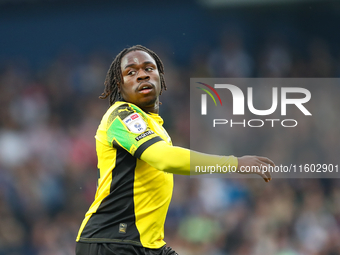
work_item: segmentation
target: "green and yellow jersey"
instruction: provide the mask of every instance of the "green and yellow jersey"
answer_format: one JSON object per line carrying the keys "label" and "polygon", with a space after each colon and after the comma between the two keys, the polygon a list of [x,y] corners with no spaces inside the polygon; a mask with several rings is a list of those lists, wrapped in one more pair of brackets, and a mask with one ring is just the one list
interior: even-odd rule
{"label": "green and yellow jersey", "polygon": [[76,241],[81,242],[100,243],[98,242],[124,243],[151,248],[161,248],[164,244],[164,223],[172,195],[173,185],[173,174],[159,170],[140,159],[143,152],[152,145],[161,141],[168,146],[172,146],[171,140],[162,125],[164,120],[157,114],[146,113],[135,105],[120,101],[110,107],[103,117],[96,134],[96,147],[98,159],[98,185],[94,201],[86,214],[81,226]]}
{"label": "green and yellow jersey", "polygon": [[124,243],[156,249],[164,246],[164,225],[173,190],[173,173],[182,175],[201,174],[194,171],[195,166],[209,166],[213,165],[237,167],[238,163],[237,158],[233,156],[220,156],[201,153],[172,145],[171,140],[162,125],[164,120],[157,114],[146,113],[133,104],[119,101],[110,107],[103,117],[96,134],[96,145],[98,160],[98,185],[94,201],[86,214],[79,231],[76,242],[103,243]]}

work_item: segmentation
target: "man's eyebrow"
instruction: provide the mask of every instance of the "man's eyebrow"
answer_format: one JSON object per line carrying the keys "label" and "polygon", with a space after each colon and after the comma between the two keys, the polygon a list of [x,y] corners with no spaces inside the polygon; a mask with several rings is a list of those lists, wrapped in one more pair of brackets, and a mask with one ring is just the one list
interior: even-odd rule
{"label": "man's eyebrow", "polygon": [[[154,62],[150,61],[146,61],[142,63],[143,65],[150,64],[156,65]],[[134,63],[126,65],[124,69],[128,68],[129,67],[135,66],[136,64],[137,63]]]}

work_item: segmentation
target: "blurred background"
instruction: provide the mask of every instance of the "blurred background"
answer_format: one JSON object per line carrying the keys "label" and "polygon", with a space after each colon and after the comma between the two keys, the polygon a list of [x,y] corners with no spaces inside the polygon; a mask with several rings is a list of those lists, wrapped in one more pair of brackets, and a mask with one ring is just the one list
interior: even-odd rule
{"label": "blurred background", "polygon": [[[189,147],[189,86],[191,77],[340,77],[340,1],[313,0],[213,0],[164,2],[152,0],[146,2],[132,1],[0,0],[0,255],[63,255],[74,254],[75,238],[84,215],[94,198],[97,175],[97,164],[94,135],[102,116],[108,107],[108,101],[97,98],[103,92],[105,75],[113,59],[123,48],[138,44],[144,45],[155,51],[164,62],[168,89],[161,97],[161,114],[174,145]],[[174,192],[166,223],[165,241],[181,255],[240,255],[253,254],[257,255],[340,254],[340,183],[338,179],[278,179],[266,184],[260,179],[197,179],[176,175]],[[323,112],[330,122],[325,123],[327,132],[320,134],[313,126],[301,125],[301,131],[291,134],[289,140],[279,132],[271,137],[249,141],[238,137],[228,142],[234,145],[232,153],[238,156],[251,152],[252,146],[279,164],[283,161],[303,162],[316,156],[321,162],[338,161],[340,149],[338,86],[323,91],[323,102],[313,102],[313,109]],[[309,137],[318,137],[310,142]]]}

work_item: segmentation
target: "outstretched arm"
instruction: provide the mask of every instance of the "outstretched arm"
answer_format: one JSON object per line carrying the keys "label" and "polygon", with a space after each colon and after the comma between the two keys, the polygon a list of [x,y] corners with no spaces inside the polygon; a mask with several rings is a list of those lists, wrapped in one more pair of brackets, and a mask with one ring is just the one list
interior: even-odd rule
{"label": "outstretched arm", "polygon": [[[204,174],[204,172],[197,172],[192,168],[195,166],[209,166],[218,165],[222,167],[225,166],[235,167],[239,173],[243,173],[240,170],[242,166],[267,166],[268,164],[275,166],[273,162],[265,157],[251,156],[246,156],[238,158],[231,156],[220,156],[202,153],[175,146],[171,146],[161,141],[149,146],[142,154],[140,158],[155,168],[166,172],[183,175],[198,174]],[[257,172],[251,172],[259,175],[267,182],[271,180],[270,172],[263,173],[259,171]],[[245,174],[249,174],[249,172],[243,172]]]}

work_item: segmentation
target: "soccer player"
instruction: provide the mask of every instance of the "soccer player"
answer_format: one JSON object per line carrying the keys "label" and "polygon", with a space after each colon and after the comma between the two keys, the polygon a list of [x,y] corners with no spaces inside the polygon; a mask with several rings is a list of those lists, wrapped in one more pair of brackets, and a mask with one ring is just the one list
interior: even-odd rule
{"label": "soccer player", "polygon": [[[110,107],[103,117],[96,133],[96,147],[98,159],[98,183],[95,199],[85,216],[76,239],[77,243],[76,250],[77,255],[111,254],[120,255],[177,255],[170,247],[165,247],[164,236],[164,225],[173,190],[173,174],[190,175],[190,160],[196,160],[197,165],[210,165],[233,166],[238,169],[242,166],[248,166],[275,165],[272,161],[264,157],[248,156],[237,158],[233,156],[220,156],[204,154],[173,146],[170,138],[163,126],[163,119],[158,115],[159,109],[159,97],[166,88],[164,77],[164,67],[159,57],[152,51],[142,46],[138,45],[123,50],[115,58],[108,71],[105,82],[105,90],[100,98],[109,98]],[[270,173],[258,173],[267,182],[271,180]]]}

